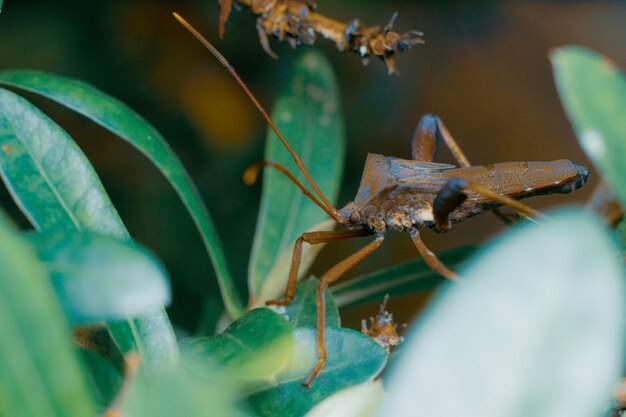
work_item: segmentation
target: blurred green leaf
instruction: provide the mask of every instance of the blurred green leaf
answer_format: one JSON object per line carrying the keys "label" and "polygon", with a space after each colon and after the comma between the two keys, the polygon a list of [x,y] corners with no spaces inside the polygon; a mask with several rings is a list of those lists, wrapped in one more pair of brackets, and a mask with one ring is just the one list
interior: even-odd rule
{"label": "blurred green leaf", "polygon": [[373,416],[379,406],[385,395],[381,378],[374,381],[344,389],[328,397],[314,407],[305,417],[368,417]]}
{"label": "blurred green leaf", "polygon": [[[98,178],[88,161],[69,135],[45,115],[24,99],[4,89],[0,90],[0,175],[19,207],[39,231],[88,231],[102,234],[123,240],[130,240],[129,235]],[[122,351],[139,350],[144,364],[150,369],[163,368],[176,361],[178,353],[176,341],[165,311],[159,308],[151,314],[128,322],[112,325],[111,330]]]}
{"label": "blurred green leaf", "polygon": [[29,235],[30,240],[34,243],[40,259],[48,269],[55,289],[71,322],[77,324],[111,320],[121,320],[127,317],[139,316],[170,302],[169,287],[165,272],[157,260],[145,250],[130,242],[124,242],[101,235],[91,234],[74,234],[42,233]]}
{"label": "blurred green leaf", "polygon": [[[426,265],[423,259],[416,259],[374,272],[360,277],[345,281],[330,288],[337,305],[342,308],[372,302],[380,302],[386,294],[393,296],[401,296],[419,292],[430,291],[439,287],[446,280]],[[464,246],[437,254],[441,261],[453,270],[457,270],[476,250],[475,246]]]}
{"label": "blurred green leaf", "polygon": [[[343,120],[341,115],[338,88],[330,63],[318,52],[312,51],[303,55],[296,63],[272,111],[272,117],[321,189],[332,202],[336,199],[342,177],[345,147]],[[327,218],[326,214],[312,202],[292,183],[281,174],[272,169],[267,169],[264,174],[261,204],[249,267],[249,288],[254,299],[261,293],[263,285],[271,285],[283,288],[287,278],[285,274],[269,276],[270,272],[284,250],[290,247],[303,232]],[[301,181],[307,184],[287,151],[272,131],[268,130],[265,159],[277,162],[283,165]],[[303,258],[300,270],[304,272],[314,258],[310,256]],[[279,281],[277,285],[265,281]],[[332,228],[333,224],[328,222],[328,227]],[[267,294],[268,298],[277,294]]]}
{"label": "blurred green leaf", "polygon": [[590,50],[575,45],[556,49],[551,55],[555,79],[563,105],[576,132],[580,143],[585,152],[604,176],[620,199],[622,204],[626,204],[626,130],[626,119],[624,115],[626,107],[626,77],[612,61]]}
{"label": "blurred green leaf", "polygon": [[540,225],[526,225],[516,228],[489,246],[460,275],[464,282],[449,285],[429,308],[404,345],[403,357],[393,367],[389,388],[390,396],[377,416],[449,416],[459,414],[468,417],[579,417],[602,416],[611,396],[613,385],[623,369],[624,327],[624,273],[619,254],[605,228],[587,213],[570,210],[555,213]]}
{"label": "blurred green leaf", "polygon": [[[234,322],[221,334],[207,338],[197,338],[189,339],[184,342],[185,351],[195,359],[200,359],[216,365],[217,369],[237,380],[246,382],[269,381],[288,363],[294,349],[293,326],[283,317],[267,308],[259,308],[249,312]],[[202,375],[210,378],[210,375]]]}
{"label": "blurred green leaf", "polygon": [[231,391],[229,387],[223,384],[218,384],[195,376],[181,368],[174,368],[163,374],[149,379],[141,377],[137,379],[133,385],[128,401],[123,406],[123,416],[142,417],[170,417],[174,416],[195,417],[205,417],[209,416],[224,417],[244,417],[233,405],[235,393]]}
{"label": "blurred green leaf", "polygon": [[86,388],[86,382],[71,344],[71,333],[65,321],[61,307],[55,298],[54,291],[32,247],[7,226],[4,220],[0,220],[0,370],[0,416],[15,417],[84,417],[96,416]]}
{"label": "blurred green leaf", "polygon": [[79,350],[88,378],[88,387],[91,392],[91,397],[98,406],[100,413],[106,409],[108,405],[112,402],[122,384],[123,378],[119,371],[115,367],[112,363],[104,358],[98,353],[88,350]]}
{"label": "blurred green leaf", "polygon": [[243,311],[241,299],[234,286],[230,272],[227,266],[220,241],[207,209],[204,205],[196,188],[179,160],[162,136],[144,119],[120,101],[83,82],[69,78],[37,71],[21,70],[0,71],[0,82],[45,96],[81,114],[115,134],[135,147],[150,159],[167,179],[178,194],[190,214],[200,233],[214,266],[226,308],[232,319],[238,317]]}
{"label": "blurred green leaf", "polygon": [[[290,320],[296,328],[301,327],[317,327],[317,288],[319,283],[318,279],[312,277],[301,282],[297,287],[295,297],[292,303],[284,307],[274,307]],[[326,327],[340,327],[340,316],[335,302],[328,289],[329,288],[325,288],[325,296],[326,312],[325,317]]]}
{"label": "blurred green leaf", "polygon": [[309,389],[301,384],[317,363],[316,330],[311,328],[298,328],[294,333],[296,346],[290,362],[275,378],[275,382],[260,389],[246,399],[246,404],[257,416],[284,416],[297,417],[304,416],[309,410],[323,399],[340,390],[373,379],[383,368],[387,359],[387,352],[373,340],[353,330],[340,328],[326,328],[326,347],[329,360]]}

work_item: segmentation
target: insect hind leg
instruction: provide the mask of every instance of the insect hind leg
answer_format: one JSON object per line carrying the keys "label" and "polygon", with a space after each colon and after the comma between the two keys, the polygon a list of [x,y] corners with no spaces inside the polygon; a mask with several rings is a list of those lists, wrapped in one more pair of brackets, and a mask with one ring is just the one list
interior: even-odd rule
{"label": "insect hind leg", "polygon": [[439,146],[439,142],[443,141],[461,167],[468,167],[471,165],[464,153],[443,122],[438,116],[431,114],[427,114],[421,118],[416,128],[412,141],[412,159],[417,161],[432,162],[436,155]]}

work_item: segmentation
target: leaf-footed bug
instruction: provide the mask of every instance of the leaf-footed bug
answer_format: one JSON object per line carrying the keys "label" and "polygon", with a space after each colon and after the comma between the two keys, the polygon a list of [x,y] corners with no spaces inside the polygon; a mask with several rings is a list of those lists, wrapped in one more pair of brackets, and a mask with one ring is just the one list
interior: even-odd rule
{"label": "leaf-footed bug", "polygon": [[[291,155],[313,192],[304,185],[281,165],[271,161],[262,161],[251,166],[244,176],[246,182],[253,183],[263,165],[275,168],[290,179],[300,190],[332,218],[344,226],[345,230],[304,233],[296,240],[284,299],[269,300],[266,304],[281,305],[289,304],[294,298],[303,242],[314,244],[358,237],[373,236],[374,240],[324,273],[320,278],[317,293],[317,339],[318,363],[303,383],[308,387],[326,363],[324,289],[380,247],[389,229],[408,233],[425,262],[436,272],[449,279],[457,280],[456,274],[450,270],[426,247],[420,236],[420,226],[439,232],[446,232],[456,223],[474,215],[506,205],[526,216],[539,216],[537,212],[516,200],[540,194],[568,193],[582,186],[588,178],[589,170],[568,160],[560,160],[549,162],[506,162],[473,167],[441,120],[435,115],[425,115],[418,124],[412,142],[412,159],[408,160],[376,154],[368,154],[360,186],[354,199],[338,211],[325,196],[271,118],[225,58],[198,32],[178,14],[173,13],[177,20],[205,45],[239,84]],[[442,140],[461,167],[433,162],[438,145]]]}

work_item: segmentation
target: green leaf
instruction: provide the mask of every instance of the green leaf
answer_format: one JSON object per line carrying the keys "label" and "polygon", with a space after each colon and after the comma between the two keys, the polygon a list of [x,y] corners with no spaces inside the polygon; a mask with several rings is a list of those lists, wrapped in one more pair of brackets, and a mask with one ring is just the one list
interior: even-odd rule
{"label": "green leaf", "polygon": [[[312,51],[303,55],[296,63],[272,112],[272,117],[321,189],[331,201],[335,201],[341,181],[345,148],[344,130],[337,84],[330,64],[320,53]],[[269,276],[270,272],[284,250],[290,247],[303,232],[327,218],[326,214],[306,197],[296,186],[275,170],[267,169],[264,174],[261,205],[249,268],[249,287],[253,299],[257,298],[267,280],[279,281],[278,287],[284,287],[287,278],[285,274]],[[282,164],[304,184],[304,179],[287,151],[273,132],[268,131],[265,158]],[[305,271],[312,261],[312,257],[304,258],[300,270]]]}
{"label": "green leaf", "polygon": [[234,406],[234,398],[235,394],[227,385],[215,383],[195,376],[180,368],[174,368],[163,374],[149,379],[140,377],[133,385],[128,401],[123,406],[123,416],[144,417],[170,417],[174,416],[197,417],[215,416],[224,417],[244,417]]}
{"label": "green leaf", "polygon": [[317,363],[316,329],[300,328],[294,331],[296,346],[290,362],[277,376],[275,383],[261,388],[246,399],[246,404],[257,416],[286,416],[299,417],[305,415],[309,410],[323,399],[340,390],[373,379],[383,368],[387,359],[387,352],[373,340],[353,330],[340,328],[326,328],[326,346],[328,357],[327,363],[309,389],[301,384]]}
{"label": "green leaf", "polygon": [[379,406],[385,395],[381,378],[373,382],[369,382],[342,390],[328,397],[314,407],[305,417],[369,417],[373,416]]}
{"label": "green leaf", "polygon": [[149,158],[167,179],[176,191],[189,212],[200,233],[214,266],[226,308],[232,319],[238,317],[243,311],[242,303],[239,295],[235,290],[231,275],[228,269],[219,238],[208,212],[202,201],[198,192],[184,168],[162,136],[144,119],[124,104],[89,85],[78,80],[36,71],[18,70],[0,71],[0,82],[45,96],[81,114],[115,134],[135,147]]}
{"label": "green leaf", "polygon": [[[87,159],[68,134],[41,112],[24,99],[4,89],[0,89],[0,174],[17,204],[39,231],[88,231],[102,234],[123,240],[130,240],[129,235]],[[139,350],[142,355],[142,362],[152,369],[164,368],[176,360],[178,354],[176,340],[164,310],[160,309],[152,314],[125,324],[121,323],[110,328],[122,351]],[[159,334],[148,334],[159,329]]]}
{"label": "green leaf", "polygon": [[123,377],[111,362],[102,357],[101,355],[93,351],[81,349],[79,352],[86,369],[88,377],[88,387],[91,392],[91,397],[98,406],[100,412],[106,409],[108,405],[112,402],[121,386],[122,386]]}
{"label": "green leaf", "polygon": [[[128,234],[97,176],[86,158],[67,133],[46,116],[24,99],[4,89],[0,89],[0,159],[2,177],[14,198],[24,213],[38,230],[63,229],[71,229],[88,230],[121,239],[128,239]],[[37,199],[38,193],[42,193],[42,200]]]}
{"label": "green leaf", "polygon": [[[251,300],[250,308],[264,306],[267,300],[278,298],[283,295],[286,287],[288,275],[291,265],[295,243],[295,240],[280,253],[268,275],[268,279],[262,285],[255,299]],[[310,266],[325,244],[310,245],[305,243],[302,247],[301,260],[298,275],[298,279],[303,278],[307,273]],[[304,232],[327,231],[334,229],[336,222],[332,219],[327,219],[309,228]]]}
{"label": "green leaf", "polygon": [[[446,280],[426,265],[423,259],[417,259],[387,268],[353,279],[343,282],[330,288],[337,305],[342,308],[372,302],[381,301],[386,294],[393,296],[401,296],[419,292],[431,291],[439,287]],[[446,251],[438,255],[442,262],[453,270],[457,270],[477,249],[472,246],[465,246]]]}
{"label": "green leaf", "polygon": [[[278,314],[267,308],[259,308],[249,312],[234,322],[222,333],[214,337],[189,339],[184,343],[185,351],[191,354],[194,359],[200,359],[215,364],[219,370],[239,381],[251,382],[260,381],[270,381],[288,362],[294,348],[293,327],[288,321]],[[210,379],[211,375],[199,372]]]}
{"label": "green leaf", "polygon": [[377,416],[449,416],[461,413],[466,417],[585,417],[605,415],[605,407],[609,404],[613,385],[623,369],[624,327],[624,274],[622,262],[607,230],[589,213],[570,210],[553,214],[540,225],[526,225],[516,228],[481,253],[469,267],[460,273],[463,283],[449,285],[429,308],[404,345],[404,355],[394,366],[389,386],[390,396]]}
{"label": "green leaf", "polygon": [[[274,308],[291,321],[296,328],[301,327],[317,327],[317,290],[319,282],[316,278],[312,277],[301,282],[297,287],[295,297],[292,303],[284,307],[276,306]],[[340,327],[340,316],[335,302],[327,287],[325,290],[325,303],[326,311],[325,317],[326,327]]]}
{"label": "green leaf", "polygon": [[58,296],[62,303],[68,317],[73,324],[83,324],[107,320],[121,320],[127,317],[139,316],[170,302],[169,286],[164,270],[154,257],[142,248],[130,242],[124,242],[101,235],[91,234],[62,234],[42,233],[30,235],[30,239],[35,245],[40,259],[47,268]]}
{"label": "green leaf", "polygon": [[32,247],[8,227],[4,221],[0,221],[0,370],[0,415],[16,417],[82,417],[95,415],[86,386],[86,382],[72,347],[71,335],[60,306],[55,298],[54,291]]}
{"label": "green leaf", "polygon": [[590,50],[581,47],[571,46],[556,49],[551,55],[555,79],[562,102],[579,139],[580,144],[594,164],[603,175],[621,200],[621,204],[626,204],[626,135],[626,120],[624,113],[626,106],[626,77],[612,61]]}

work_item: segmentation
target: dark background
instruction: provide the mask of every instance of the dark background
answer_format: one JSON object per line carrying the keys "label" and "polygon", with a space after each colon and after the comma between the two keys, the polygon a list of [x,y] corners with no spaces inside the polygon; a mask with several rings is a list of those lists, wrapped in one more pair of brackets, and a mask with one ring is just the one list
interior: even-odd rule
{"label": "dark background", "polygon": [[[354,54],[339,53],[331,42],[321,40],[316,44],[332,62],[339,80],[348,141],[346,171],[339,205],[355,196],[367,151],[408,158],[411,133],[422,114],[433,112],[442,117],[472,162],[479,164],[508,161],[568,159],[588,165],[559,103],[547,56],[551,48],[569,44],[586,45],[612,58],[620,67],[626,67],[626,4],[620,1],[445,1],[318,0],[320,13],[346,22],[357,16],[367,24],[385,24],[394,11],[399,11],[397,31],[422,30],[427,43],[397,57],[398,77],[387,77],[383,63],[374,60],[364,68]],[[270,108],[292,61],[305,47],[294,50],[272,39],[272,46],[281,58],[275,62],[262,51],[257,39],[254,16],[246,9],[232,12],[224,41],[217,40],[218,1],[109,1],[105,2],[5,0],[0,18],[0,68],[32,68],[71,76],[85,81],[122,100],[146,118],[167,138],[188,169],[205,199],[223,241],[228,261],[243,294],[261,187],[247,188],[240,179],[246,165],[261,158],[266,126],[227,73],[171,16],[173,9],[181,13],[211,39],[233,65],[266,107]],[[178,328],[193,331],[200,324],[204,302],[219,298],[211,264],[192,223],[171,188],[144,156],[92,123],[38,97],[26,95],[72,135],[91,160],[134,238],[153,250],[166,264],[174,285],[174,302],[169,312]],[[425,233],[424,240],[436,251],[466,244],[483,242],[503,227],[493,216],[483,215],[458,225],[444,236]],[[350,273],[350,277],[418,256],[407,236],[390,233],[383,249]],[[528,203],[538,208],[584,201],[597,181],[593,171],[589,185],[575,194],[533,198]],[[363,243],[342,242],[324,250],[312,269],[317,275]],[[391,302],[392,309],[405,322],[415,313],[422,298],[413,296]],[[347,322],[352,324],[375,311],[374,305],[349,311]],[[453,162],[446,150],[440,153],[440,161]]]}

